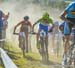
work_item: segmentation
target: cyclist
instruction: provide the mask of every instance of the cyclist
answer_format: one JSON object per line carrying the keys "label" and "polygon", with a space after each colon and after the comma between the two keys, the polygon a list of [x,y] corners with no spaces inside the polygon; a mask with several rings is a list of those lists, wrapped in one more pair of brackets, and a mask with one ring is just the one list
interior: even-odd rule
{"label": "cyclist", "polygon": [[[48,13],[44,13],[42,17],[43,18],[41,18],[38,20],[36,20],[38,21],[33,24],[33,30],[35,26],[35,25],[39,23],[39,28],[38,32],[40,32],[40,29],[42,29],[46,31],[47,34],[48,32],[48,26],[49,24],[53,24],[53,21],[50,17],[49,19],[49,14]],[[37,35],[37,43],[38,45],[38,41],[39,35]]]}
{"label": "cyclist", "polygon": [[[43,54],[44,52],[44,47],[46,51],[46,54],[43,55],[47,55],[47,61],[49,61],[48,52],[48,28],[49,24],[52,24],[53,22],[53,21],[50,17],[49,19],[49,14],[47,13],[45,13],[42,18],[37,21],[37,22],[33,24],[33,29],[35,25],[39,23],[39,27],[37,37],[37,46],[41,55]],[[41,36],[40,32],[45,32],[45,44],[47,45],[43,46],[44,45],[39,46],[38,42],[39,44],[39,38],[41,38]],[[41,47],[43,52],[40,52],[40,48],[38,47]],[[43,59],[43,58],[42,57],[42,59]],[[41,53],[42,53],[42,54],[41,54]]]}
{"label": "cyclist", "polygon": [[75,26],[75,1],[71,2],[60,16],[60,18],[66,22],[64,28],[65,41],[64,52],[64,58],[66,58],[68,50],[69,50],[70,45],[69,40],[70,42],[70,36],[72,28],[73,27]]}
{"label": "cyclist", "polygon": [[6,16],[0,9],[0,46],[2,46],[1,42],[2,36],[2,32],[3,24],[3,20],[1,19],[6,18],[8,17],[8,13]]}
{"label": "cyclist", "polygon": [[[6,30],[8,27],[8,21],[7,21],[9,17],[9,13],[8,12],[8,17],[6,17],[3,19],[3,23],[2,34],[2,39],[6,39]],[[5,45],[5,41],[3,41],[3,45]]]}
{"label": "cyclist", "polygon": [[24,16],[24,20],[20,21],[15,27],[14,30],[14,34],[16,29],[19,25],[21,25],[20,29],[19,38],[19,47],[22,48],[23,48],[21,45],[21,35],[25,36],[26,38],[26,46],[25,50],[26,48],[26,52],[28,52],[28,36],[29,26],[32,30],[32,25],[30,21],[29,20],[29,16]]}
{"label": "cyclist", "polygon": [[[59,42],[58,42],[60,38],[59,38],[59,30],[58,30],[58,27],[59,27],[59,22],[58,21],[55,21],[52,26],[53,26],[53,29],[52,29],[53,31],[52,31],[52,46],[53,46],[52,52],[54,52],[58,57],[57,50],[60,50],[58,49],[59,47],[58,47],[59,46]],[[57,39],[57,41],[54,40]],[[58,38],[58,39],[57,38]],[[56,46],[55,45],[56,45]]]}

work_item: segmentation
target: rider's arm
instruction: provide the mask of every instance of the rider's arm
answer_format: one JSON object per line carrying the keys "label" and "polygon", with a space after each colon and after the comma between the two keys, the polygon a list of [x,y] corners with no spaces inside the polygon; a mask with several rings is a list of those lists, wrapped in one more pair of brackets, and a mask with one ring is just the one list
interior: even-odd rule
{"label": "rider's arm", "polygon": [[31,33],[33,30],[33,28],[31,22],[29,22],[30,30]]}
{"label": "rider's arm", "polygon": [[60,18],[65,21],[69,21],[65,18],[66,12],[67,11],[65,11],[61,13]]}
{"label": "rider's arm", "polygon": [[5,15],[2,11],[2,18],[8,18],[9,16],[9,11],[7,15]]}
{"label": "rider's arm", "polygon": [[33,25],[33,29],[37,23],[38,25],[38,22],[35,22]]}
{"label": "rider's arm", "polygon": [[67,13],[71,11],[69,10],[73,7],[74,3],[75,2],[73,2],[69,4],[65,10],[61,13],[60,18],[65,21],[67,22],[71,22],[65,18],[66,14],[69,14]]}
{"label": "rider's arm", "polygon": [[16,29],[22,22],[19,22],[14,28],[14,34]]}
{"label": "rider's arm", "polygon": [[30,28],[32,28],[32,25],[30,21],[29,24]]}
{"label": "rider's arm", "polygon": [[38,20],[33,24],[33,30],[36,24],[37,25],[42,19],[42,18]]}

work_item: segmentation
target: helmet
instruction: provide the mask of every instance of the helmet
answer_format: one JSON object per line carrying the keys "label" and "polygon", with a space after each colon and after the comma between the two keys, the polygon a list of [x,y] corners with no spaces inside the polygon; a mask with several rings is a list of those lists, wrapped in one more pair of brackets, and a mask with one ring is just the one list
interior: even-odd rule
{"label": "helmet", "polygon": [[24,16],[24,20],[28,20],[29,18],[29,16]]}
{"label": "helmet", "polygon": [[45,14],[44,12],[43,19],[48,19],[49,18],[49,14],[46,12]]}
{"label": "helmet", "polygon": [[56,26],[60,25],[59,24],[58,20],[57,22],[56,20],[53,24]]}

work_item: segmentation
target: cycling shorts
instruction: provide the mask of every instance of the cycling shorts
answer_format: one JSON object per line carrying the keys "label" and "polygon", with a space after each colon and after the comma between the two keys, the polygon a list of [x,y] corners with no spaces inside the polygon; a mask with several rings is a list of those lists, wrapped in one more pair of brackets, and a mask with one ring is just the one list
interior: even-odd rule
{"label": "cycling shorts", "polygon": [[39,26],[39,30],[42,30],[47,33],[45,34],[48,34],[48,25],[47,25],[40,23]]}
{"label": "cycling shorts", "polygon": [[64,28],[64,35],[70,35],[72,31],[72,29],[74,25],[73,23],[69,22],[70,23],[65,23]]}
{"label": "cycling shorts", "polygon": [[24,32],[20,32],[19,35],[19,40],[22,41],[20,40],[25,39],[25,33]]}

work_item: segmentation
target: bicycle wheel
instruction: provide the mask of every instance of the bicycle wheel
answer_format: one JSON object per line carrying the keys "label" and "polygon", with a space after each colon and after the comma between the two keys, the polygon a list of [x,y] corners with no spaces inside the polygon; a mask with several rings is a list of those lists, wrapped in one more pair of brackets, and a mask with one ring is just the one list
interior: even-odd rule
{"label": "bicycle wheel", "polygon": [[44,63],[48,63],[48,58],[49,60],[48,53],[48,40],[47,39],[41,38],[41,50],[42,54],[41,52],[42,60]]}
{"label": "bicycle wheel", "polygon": [[40,45],[41,43],[40,47],[41,45],[40,50],[42,58],[42,61],[45,62],[45,55],[44,44],[44,39],[42,38],[40,38]]}
{"label": "bicycle wheel", "polygon": [[23,50],[22,48],[23,52],[23,57],[25,57],[25,45],[23,43]]}
{"label": "bicycle wheel", "polygon": [[43,41],[45,42],[45,46],[44,51],[45,49],[45,57],[46,55],[45,59],[47,64],[49,61],[48,49],[48,37],[46,35],[47,38]]}
{"label": "bicycle wheel", "polygon": [[21,41],[22,41],[21,45],[22,43],[22,49],[23,57],[25,57],[25,38],[23,36]]}

